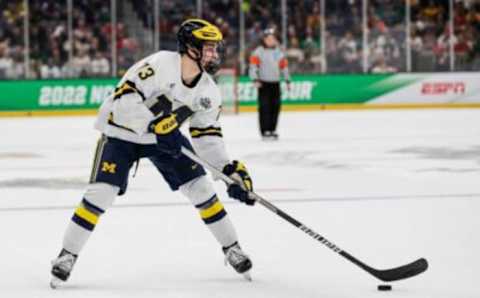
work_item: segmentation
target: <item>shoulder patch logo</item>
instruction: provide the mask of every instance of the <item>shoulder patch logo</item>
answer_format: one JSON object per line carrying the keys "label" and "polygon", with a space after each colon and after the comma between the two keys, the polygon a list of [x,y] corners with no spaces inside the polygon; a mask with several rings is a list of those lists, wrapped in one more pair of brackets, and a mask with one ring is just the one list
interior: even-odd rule
{"label": "shoulder patch logo", "polygon": [[201,106],[205,109],[208,109],[212,107],[212,103],[211,99],[206,97],[201,97],[199,101],[200,105]]}

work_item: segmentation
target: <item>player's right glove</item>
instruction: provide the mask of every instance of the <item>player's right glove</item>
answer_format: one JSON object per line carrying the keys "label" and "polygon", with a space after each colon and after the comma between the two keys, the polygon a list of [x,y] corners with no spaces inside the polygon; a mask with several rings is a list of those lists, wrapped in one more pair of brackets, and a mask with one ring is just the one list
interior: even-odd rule
{"label": "player's right glove", "polygon": [[244,164],[241,162],[234,160],[232,163],[228,164],[223,168],[222,172],[238,183],[228,185],[227,191],[229,196],[242,202],[248,205],[254,205],[255,200],[250,198],[249,191],[253,191],[253,187],[252,180]]}

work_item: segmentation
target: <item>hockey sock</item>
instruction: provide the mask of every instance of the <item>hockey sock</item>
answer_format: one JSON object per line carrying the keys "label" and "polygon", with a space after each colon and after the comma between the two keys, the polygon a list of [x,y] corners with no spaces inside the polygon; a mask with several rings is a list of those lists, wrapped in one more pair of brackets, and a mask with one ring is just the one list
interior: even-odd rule
{"label": "hockey sock", "polygon": [[237,241],[237,235],[232,223],[229,217],[222,204],[218,199],[216,195],[205,202],[201,204],[195,206],[199,211],[202,219],[215,237],[222,247],[226,247]]}
{"label": "hockey sock", "polygon": [[74,254],[78,255],[88,240],[100,217],[112,204],[120,188],[104,183],[93,183],[88,185],[86,192],[83,199],[77,207],[66,230],[63,241],[63,248]]}
{"label": "hockey sock", "polygon": [[94,229],[100,216],[105,211],[101,209],[92,204],[85,199],[83,199],[76,209],[67,228],[64,238],[63,244],[63,248],[75,254],[79,254],[79,253],[87,241],[91,233]]}

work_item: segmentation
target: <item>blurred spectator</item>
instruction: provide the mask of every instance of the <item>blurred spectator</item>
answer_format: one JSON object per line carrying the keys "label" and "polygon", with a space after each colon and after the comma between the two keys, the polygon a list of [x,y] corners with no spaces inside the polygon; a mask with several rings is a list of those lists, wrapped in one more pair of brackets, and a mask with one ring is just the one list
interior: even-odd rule
{"label": "blurred spectator", "polygon": [[378,59],[374,65],[371,72],[376,74],[387,73],[393,73],[398,71],[395,67],[387,65],[385,58],[383,56],[379,56]]}
{"label": "blurred spectator", "polygon": [[46,64],[42,64],[40,67],[40,77],[43,79],[53,78],[57,79],[62,78],[63,74],[62,67],[57,63],[55,63],[53,58],[49,58]]}
{"label": "blurred spectator", "polygon": [[380,58],[384,59],[388,61],[392,64],[396,64],[395,61],[400,57],[400,53],[399,46],[395,39],[394,39],[388,34],[381,34],[377,36],[377,37],[370,46],[371,55],[372,55],[371,59],[374,61]]}
{"label": "blurred spectator", "polygon": [[19,47],[15,47],[13,52],[12,50],[12,63],[6,73],[8,79],[20,79],[25,77],[24,57],[23,52],[23,48]]}
{"label": "blurred spectator", "polygon": [[314,39],[313,33],[311,29],[307,27],[307,33],[306,37],[301,46],[304,52],[304,59],[302,67],[302,72],[313,73],[317,73],[321,72],[323,67],[326,67],[325,62],[320,52],[320,43],[318,39]]}
{"label": "blurred spectator", "polygon": [[100,52],[96,52],[94,57],[91,62],[91,75],[95,77],[103,77],[110,76],[110,65],[108,59]]}
{"label": "blurred spectator", "polygon": [[4,79],[8,78],[7,76],[7,72],[11,69],[13,64],[13,60],[10,56],[5,46],[1,47],[0,48],[0,79]]}
{"label": "blurred spectator", "polygon": [[422,15],[428,20],[432,22],[436,22],[442,15],[443,11],[442,12],[443,7],[435,3],[437,2],[433,0],[429,0],[427,5],[425,5],[421,11]]}
{"label": "blurred spectator", "polygon": [[469,36],[469,31],[462,31],[458,36],[458,40],[454,47],[455,61],[455,65],[456,65],[455,69],[458,71],[468,70],[469,55],[473,48],[473,40]]}
{"label": "blurred spectator", "polygon": [[357,42],[355,41],[351,32],[347,31],[346,35],[339,41],[338,45],[339,55],[341,56],[342,62],[344,66],[343,72],[348,73],[354,73],[360,71],[360,61],[357,48]]}
{"label": "blurred spectator", "polygon": [[435,50],[437,57],[437,71],[449,71],[450,60],[449,56],[450,52],[450,38],[452,38],[452,42],[454,46],[457,42],[457,38],[454,36],[450,37],[450,30],[448,24],[444,27],[443,33],[437,38],[437,42]]}
{"label": "blurred spectator", "polygon": [[91,60],[88,54],[88,51],[84,49],[80,50],[78,50],[78,54],[73,57],[72,61],[72,65],[74,77],[87,77],[89,76]]}

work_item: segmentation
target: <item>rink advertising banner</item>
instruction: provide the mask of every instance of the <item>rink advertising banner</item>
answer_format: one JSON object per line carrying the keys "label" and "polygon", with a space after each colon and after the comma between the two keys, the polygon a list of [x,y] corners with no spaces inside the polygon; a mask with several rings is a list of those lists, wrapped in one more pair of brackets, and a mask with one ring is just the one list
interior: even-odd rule
{"label": "rink advertising banner", "polygon": [[[304,109],[318,109],[367,108],[437,107],[480,107],[480,73],[421,73],[417,74],[365,75],[357,75],[293,76],[289,91],[285,83],[281,83],[282,95],[283,108]],[[238,89],[238,94],[241,108],[248,110],[256,105],[257,92],[249,78],[241,77]]]}
{"label": "rink advertising banner", "polygon": [[[292,77],[292,81],[289,91],[285,83],[281,83],[283,108],[289,110],[344,109],[422,107],[480,107],[480,73],[420,73],[418,74],[365,75],[297,75]],[[0,81],[0,115],[59,114],[79,114],[94,113],[105,98],[114,90],[117,79],[108,79],[82,80],[72,80]],[[236,89],[241,111],[256,110],[257,91],[248,77],[239,77],[237,88],[232,88],[233,80],[224,80],[220,89],[232,92]],[[225,94],[225,98],[230,98],[232,94]]]}
{"label": "rink advertising banner", "polygon": [[97,80],[48,80],[0,81],[0,114],[10,115],[35,113],[42,114],[70,114],[94,112],[108,95],[113,92],[117,79],[99,79]]}

